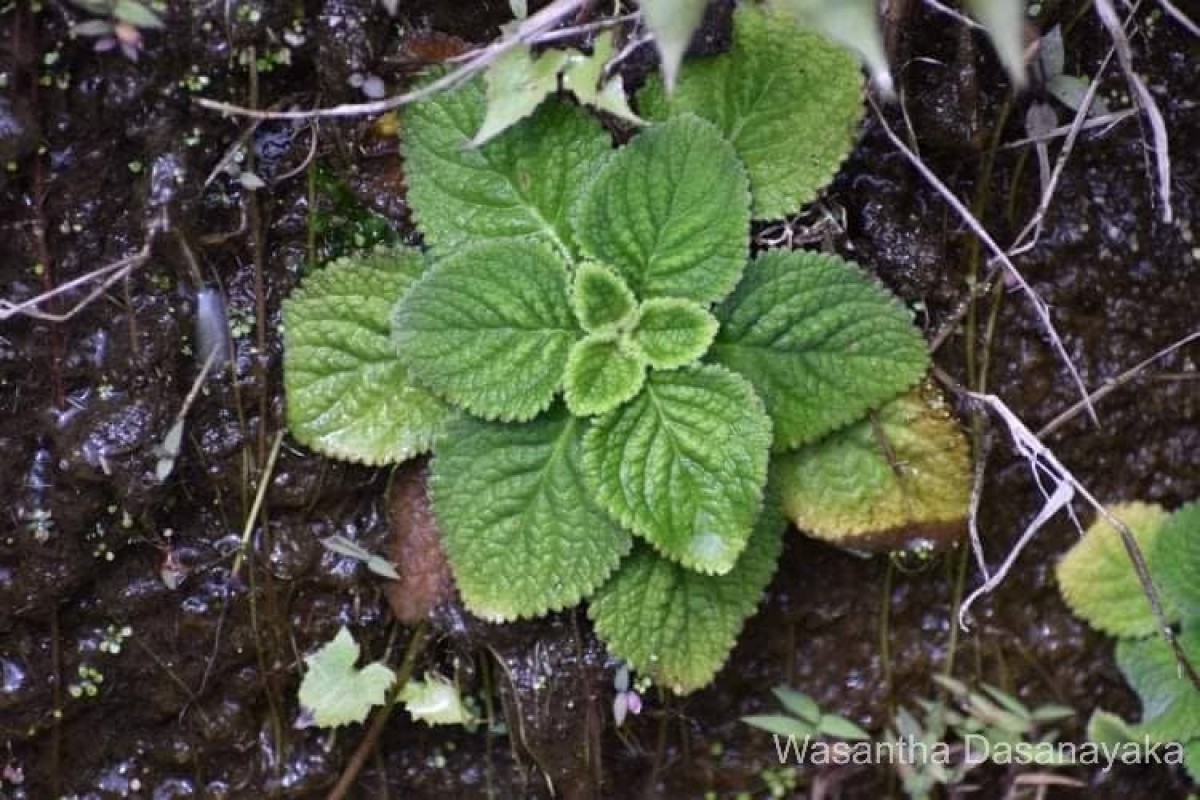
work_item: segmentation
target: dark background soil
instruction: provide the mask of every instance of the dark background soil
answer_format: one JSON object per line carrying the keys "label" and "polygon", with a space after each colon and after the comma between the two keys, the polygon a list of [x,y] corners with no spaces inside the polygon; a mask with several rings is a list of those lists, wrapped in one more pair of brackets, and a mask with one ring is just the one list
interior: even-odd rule
{"label": "dark background soil", "polygon": [[[311,145],[309,129],[278,123],[251,126],[195,107],[193,95],[302,108],[362,99],[346,80],[355,70],[384,77],[392,91],[446,43],[430,31],[484,42],[509,15],[507,3],[402,2],[398,22],[366,0],[294,3],[171,2],[166,31],[149,31],[138,63],[66,35],[76,8],[22,0],[0,12],[0,296],[19,302],[151,245],[150,258],[64,325],[16,318],[0,324],[0,528],[0,766],[8,766],[0,797],[322,797],[345,767],[362,731],[295,730],[301,658],[349,624],[369,655],[398,661],[411,631],[393,624],[378,580],[356,562],[325,551],[317,540],[337,532],[379,552],[387,539],[386,472],[325,461],[284,438],[246,568],[233,575],[234,556],[271,443],[283,424],[279,303],[310,267],[346,245],[392,235],[410,239],[395,143],[366,120],[321,124],[314,169],[298,171]],[[649,693],[646,711],[618,735],[610,718],[613,670],[579,612],[501,629],[443,612],[417,668],[454,675],[508,733],[425,728],[396,713],[358,783],[357,797],[540,796],[554,788],[566,796],[768,796],[763,771],[779,768],[770,738],[737,720],[774,707],[769,688],[788,683],[878,732],[896,707],[936,693],[930,678],[953,656],[956,675],[1001,686],[1032,705],[1061,702],[1079,711],[1065,733],[1076,741],[1092,708],[1138,711],[1112,662],[1112,644],[1073,618],[1058,599],[1052,565],[1076,535],[1067,520],[1055,520],[1026,553],[1005,586],[979,606],[969,634],[952,633],[960,551],[915,571],[837,551],[793,533],[768,596],[714,686],[683,699]],[[1173,224],[1160,222],[1146,133],[1134,118],[1079,140],[1037,246],[1016,263],[1045,300],[1086,385],[1093,388],[1196,328],[1200,315],[1200,133],[1200,43],[1167,20],[1140,17],[1133,38],[1136,62],[1163,108],[1171,138]],[[993,146],[1021,138],[1026,94],[1014,102],[985,42],[916,4],[893,32],[905,102],[924,158],[1006,244],[1035,209],[1039,190],[1032,150]],[[932,337],[967,297],[967,276],[984,273],[979,250],[957,216],[918,178],[869,117],[859,145],[821,204],[846,221],[830,244],[867,266],[914,305]],[[1046,441],[1102,501],[1142,499],[1173,507],[1200,495],[1200,394],[1193,346],[1099,403],[1100,428],[1079,416]],[[1004,291],[988,294],[934,358],[957,381],[998,394],[1035,430],[1079,399],[1026,299]],[[183,454],[167,482],[155,478],[156,451],[200,367],[192,353],[197,286],[186,253],[193,253],[203,281],[224,291],[236,333],[234,366],[211,380],[189,416]],[[980,523],[994,564],[1040,505],[1037,490],[996,429]],[[1067,771],[1088,786],[1051,796],[1183,797],[1186,778],[1166,768]],[[1067,71],[1093,75],[1109,43],[1084,3],[1045,3],[1039,25],[1066,24]],[[797,775],[845,797],[879,797],[898,790],[885,772],[833,767]],[[250,155],[239,169],[205,180],[240,136]],[[980,771],[980,797],[1002,797],[1015,773]],[[696,46],[721,48],[728,8],[717,8]],[[291,63],[261,63],[256,87],[239,54]],[[252,169],[268,186],[249,193],[235,175]],[[344,219],[356,200],[382,215]],[[81,666],[104,676],[89,697]],[[175,589],[163,581],[164,565],[183,578]],[[631,80],[650,63],[645,53],[634,59]],[[1114,76],[1105,93],[1125,90]]]}

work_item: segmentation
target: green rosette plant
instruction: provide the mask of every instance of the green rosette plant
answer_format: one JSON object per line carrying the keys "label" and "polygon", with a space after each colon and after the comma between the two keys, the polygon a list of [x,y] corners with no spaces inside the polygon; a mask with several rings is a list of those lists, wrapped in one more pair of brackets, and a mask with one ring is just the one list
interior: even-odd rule
{"label": "green rosette plant", "polygon": [[[482,146],[471,147],[488,113],[488,88],[481,79],[413,106],[406,113],[403,146],[412,211],[428,250],[393,249],[335,262],[311,277],[285,304],[285,376],[292,435],[319,452],[372,464],[396,462],[431,449],[430,498],[464,605],[478,616],[497,622],[537,616],[587,600],[596,630],[615,655],[681,693],[706,685],[719,669],[774,572],[786,523],[783,499],[799,492],[773,464],[886,406],[919,382],[929,365],[926,346],[905,308],[856,266],[830,254],[774,251],[750,257],[751,217],[792,212],[829,180],[848,151],[861,110],[861,77],[852,57],[810,35],[779,36],[774,20],[745,7],[735,15],[735,49],[679,76],[678,92],[667,102],[652,84],[642,96],[655,121],[618,149],[599,120],[580,107],[550,98]],[[769,137],[786,137],[786,146],[765,146]],[[767,99],[757,92],[762,86],[781,87]],[[800,64],[813,84],[794,80]],[[882,528],[908,523],[889,517]]]}

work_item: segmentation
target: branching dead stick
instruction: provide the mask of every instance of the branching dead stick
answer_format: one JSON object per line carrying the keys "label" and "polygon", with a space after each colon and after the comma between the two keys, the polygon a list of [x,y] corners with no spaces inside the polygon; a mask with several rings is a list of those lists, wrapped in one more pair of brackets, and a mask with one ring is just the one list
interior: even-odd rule
{"label": "branching dead stick", "polygon": [[260,120],[307,120],[380,114],[416,102],[465,82],[505,53],[520,45],[530,43],[557,25],[563,18],[584,6],[587,0],[556,0],[543,9],[524,20],[513,34],[477,50],[466,56],[462,64],[439,78],[417,89],[381,100],[364,103],[344,104],[328,108],[297,111],[260,110],[199,97],[195,102],[202,107],[223,113]]}
{"label": "branching dead stick", "polygon": [[[80,312],[117,282],[128,275],[135,267],[140,265],[148,259],[150,247],[147,243],[137,253],[107,265],[60,285],[53,289],[19,303],[0,299],[0,322],[19,315],[50,322],[64,322]],[[54,313],[42,311],[38,308],[50,299],[102,278],[104,280],[86,296],[67,311],[62,313]]]}
{"label": "branching dead stick", "polygon": [[[1197,330],[1143,360],[1119,375],[1107,381],[1087,398],[1093,403],[1137,377],[1155,362],[1196,341],[1200,341],[1200,330]],[[1058,415],[1036,432],[1039,439],[1048,436],[1076,415],[1084,406],[1083,401],[1079,401]]]}
{"label": "branching dead stick", "polygon": [[[1026,459],[1040,487],[1043,478],[1048,479],[1054,486],[1041,510],[1029,524],[996,572],[989,576],[987,564],[980,562],[979,566],[986,578],[985,582],[965,599],[959,611],[959,626],[967,630],[970,607],[981,597],[992,592],[1007,576],[1020,553],[1042,526],[1060,510],[1069,506],[1071,499],[1077,494],[1118,532],[1162,635],[1170,646],[1181,669],[1195,687],[1200,691],[1200,676],[1180,645],[1163,609],[1161,596],[1151,577],[1143,554],[1128,526],[1100,503],[1000,399],[993,395],[966,392],[966,397],[989,408],[1004,422],[1017,453]],[[973,542],[977,554],[982,554],[982,547]]]}
{"label": "branching dead stick", "polygon": [[[1014,265],[1012,261],[970,211],[937,176],[899,137],[889,125],[873,97],[867,96],[870,104],[885,133],[893,144],[921,175],[943,198],[992,253],[995,260],[1002,264],[1014,282],[1030,300],[1036,315],[1046,331],[1052,346],[1058,353],[1083,398],[1087,398],[1088,392],[1050,317],[1049,308]],[[1086,407],[1093,421],[1099,423],[1094,411],[1089,402]]]}
{"label": "branching dead stick", "polygon": [[[1121,22],[1110,0],[1095,0],[1094,7],[1103,24],[1108,31],[1124,74],[1149,122],[1153,138],[1158,184],[1158,193],[1161,206],[1161,218],[1164,223],[1173,222],[1173,210],[1171,202],[1171,171],[1169,149],[1169,139],[1162,113],[1144,81],[1134,70],[1129,42]],[[1130,13],[1131,19],[1141,3],[1137,2]]]}

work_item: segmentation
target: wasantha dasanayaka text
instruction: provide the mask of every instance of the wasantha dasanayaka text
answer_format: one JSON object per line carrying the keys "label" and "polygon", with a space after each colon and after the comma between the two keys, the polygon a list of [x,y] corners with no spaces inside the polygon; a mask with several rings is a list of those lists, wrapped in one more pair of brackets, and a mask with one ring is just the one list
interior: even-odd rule
{"label": "wasantha dasanayaka text", "polygon": [[956,764],[978,765],[988,761],[1001,765],[1014,764],[1042,765],[1067,764],[1098,766],[1107,771],[1117,764],[1182,764],[1184,756],[1182,743],[1157,743],[1144,736],[1143,740],[1117,743],[1085,742],[991,742],[983,735],[969,734],[958,744],[919,741],[912,737],[901,737],[892,741],[833,742],[777,734],[773,736],[779,762],[805,765],[935,764],[949,766]]}

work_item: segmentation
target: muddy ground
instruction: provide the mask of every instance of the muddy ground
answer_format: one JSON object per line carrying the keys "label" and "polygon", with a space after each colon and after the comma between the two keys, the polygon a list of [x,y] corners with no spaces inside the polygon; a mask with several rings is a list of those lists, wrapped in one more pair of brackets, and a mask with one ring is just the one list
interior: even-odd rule
{"label": "muddy ground", "polygon": [[[394,140],[367,120],[322,124],[319,131],[273,122],[258,128],[196,108],[195,95],[282,108],[362,100],[350,74],[378,75],[393,90],[445,44],[434,32],[487,41],[509,14],[507,3],[402,2],[398,25],[366,0],[278,3],[171,2],[166,30],[146,32],[138,61],[66,35],[83,13],[64,3],[19,1],[0,9],[0,296],[18,302],[148,248],[148,255],[90,305],[61,325],[20,316],[0,323],[0,609],[0,797],[323,797],[347,766],[363,730],[295,729],[301,658],[349,624],[371,656],[399,661],[412,629],[393,624],[378,580],[355,561],[324,551],[317,540],[337,532],[379,551],[388,537],[387,471],[350,467],[312,455],[284,436],[246,565],[234,565],[257,484],[283,421],[279,303],[315,263],[350,244],[410,237]],[[999,685],[1030,704],[1065,703],[1078,711],[1065,734],[1077,740],[1093,707],[1137,713],[1112,661],[1112,644],[1074,620],[1059,600],[1051,568],[1076,534],[1059,519],[1030,548],[1000,591],[979,605],[970,633],[952,631],[963,552],[914,570],[846,554],[793,533],[768,596],[714,686],[683,699],[649,693],[644,713],[618,734],[611,723],[612,669],[580,613],[500,629],[442,613],[416,667],[455,676],[493,722],[474,731],[425,728],[396,712],[353,789],[357,797],[562,796],[765,797],[779,767],[769,738],[737,720],[771,708],[770,687],[788,683],[878,733],[896,707],[936,694],[930,679],[953,656],[956,675]],[[1080,138],[1036,246],[1016,262],[1046,302],[1086,385],[1093,388],[1195,329],[1200,319],[1200,168],[1200,42],[1166,19],[1140,15],[1133,40],[1136,62],[1162,107],[1171,140],[1173,223],[1162,222],[1145,127],[1134,118]],[[995,147],[1022,138],[1027,94],[1014,103],[984,41],[916,4],[894,37],[912,127],[928,162],[1006,244],[1034,210],[1040,188],[1032,149]],[[873,120],[823,205],[845,224],[825,237],[918,307],[931,338],[965,301],[969,276],[984,274],[980,252],[958,218],[913,172]],[[1200,393],[1193,345],[1099,403],[1100,428],[1079,415],[1046,439],[1064,463],[1102,500],[1144,499],[1173,507],[1200,496]],[[959,382],[997,393],[1036,430],[1079,399],[1027,301],[1001,286],[935,352],[936,363]],[[198,371],[193,334],[198,279],[226,295],[236,358],[195,401],[174,473],[158,481],[159,446]],[[980,523],[995,564],[1040,504],[1027,470],[994,427]],[[1176,768],[1122,767],[1110,772],[1066,770],[1088,788],[1054,789],[1051,797],[1183,797],[1187,781]],[[1067,71],[1094,75],[1109,43],[1084,3],[1044,3],[1039,25],[1066,24]],[[800,793],[816,781],[843,797],[875,798],[899,790],[887,771],[844,767],[793,774]],[[1017,772],[979,772],[980,797],[1001,797]],[[722,47],[724,13],[713,14],[699,47]],[[1121,107],[1122,80],[1105,81],[1111,106]],[[78,292],[43,308],[61,313],[84,295]],[[244,161],[216,170],[240,140]],[[266,184],[252,192],[238,178],[249,170]]]}

